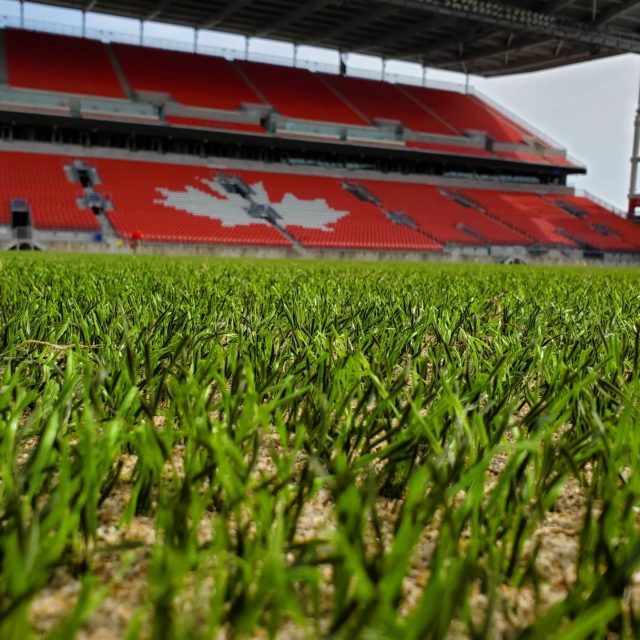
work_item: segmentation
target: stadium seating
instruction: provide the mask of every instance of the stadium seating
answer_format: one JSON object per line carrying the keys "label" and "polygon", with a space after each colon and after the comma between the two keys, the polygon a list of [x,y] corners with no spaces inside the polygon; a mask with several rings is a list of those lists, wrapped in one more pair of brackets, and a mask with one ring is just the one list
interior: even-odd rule
{"label": "stadium seating", "polygon": [[443,244],[449,243],[465,245],[525,245],[531,243],[525,236],[476,210],[462,205],[445,196],[439,188],[430,185],[370,181],[365,184],[371,193],[375,195],[388,210],[402,212],[411,217],[426,234]]}
{"label": "stadium seating", "polygon": [[[547,198],[556,204],[567,203],[574,206],[578,212],[584,214],[584,218],[579,220],[582,228],[581,237],[590,239],[590,243],[596,247],[605,250],[628,250],[640,248],[640,227],[633,223],[613,213],[585,197],[569,196],[563,196],[559,198]],[[590,233],[587,235],[586,226]]]}
{"label": "stadium seating", "polygon": [[[130,239],[139,231],[146,241],[161,242],[284,247],[291,246],[291,236],[308,248],[408,251],[439,251],[448,244],[476,247],[504,245],[559,247],[620,252],[640,250],[640,228],[585,198],[481,189],[452,190],[421,183],[364,179],[345,182],[338,178],[265,171],[225,171],[205,167],[125,160],[92,158],[85,162],[97,169],[100,180],[97,190],[114,205],[107,215],[120,238]],[[0,225],[10,225],[10,204],[13,198],[28,201],[35,229],[97,231],[101,227],[91,211],[81,209],[77,200],[84,194],[80,185],[69,181],[65,169],[75,158],[31,153],[0,152]],[[232,188],[229,181],[241,181]]]}
{"label": "stadium seating", "polygon": [[257,104],[263,102],[244,80],[232,63],[223,58],[125,45],[115,44],[114,49],[119,62],[133,90],[137,92],[149,92],[169,95],[177,102],[185,105],[231,111],[237,111],[242,103]]}
{"label": "stadium seating", "polygon": [[290,118],[350,125],[367,125],[371,124],[359,115],[318,76],[307,70],[265,64],[238,61],[234,62],[250,79],[272,106],[282,115]]}
{"label": "stadium seating", "polygon": [[400,121],[406,126],[418,132],[449,135],[458,135],[459,131],[405,94],[399,88],[392,84],[357,78],[323,74],[324,80],[332,86],[352,104],[361,113],[372,121],[379,119],[383,120]]}
{"label": "stadium seating", "polygon": [[513,193],[478,189],[463,191],[485,209],[489,215],[493,216],[498,220],[525,235],[536,243],[566,247],[576,247],[575,242],[570,239],[562,231],[571,220],[571,216],[562,210],[547,203],[539,195],[524,193]]}
{"label": "stadium seating", "polygon": [[[135,163],[113,160],[97,160],[95,165],[116,208],[109,216],[115,229],[124,237],[130,237],[135,230],[140,230],[146,240],[155,241],[278,246],[288,246],[290,242],[270,225],[260,220],[251,221],[246,212],[250,202],[238,203],[239,197],[226,195],[215,182],[217,174],[209,169],[149,163]],[[282,219],[281,224],[305,246],[326,248],[421,250],[438,250],[437,243],[408,228],[394,225],[373,205],[362,203],[342,188],[340,181],[333,179],[240,171],[233,173],[254,189],[256,203],[273,206]],[[319,215],[339,220],[320,225]],[[196,210],[202,215],[193,215]]]}
{"label": "stadium seating", "polygon": [[13,199],[21,199],[27,201],[30,207],[32,222],[35,228],[53,230],[99,231],[100,228],[92,211],[79,209],[77,198],[82,195],[82,187],[69,181],[64,169],[69,160],[64,157],[22,153],[10,153],[2,152],[0,156],[0,224],[10,225],[10,204]]}
{"label": "stadium seating", "polygon": [[[283,116],[294,119],[354,126],[370,126],[377,121],[400,122],[416,132],[460,137],[467,131],[485,132],[497,142],[519,144],[535,136],[475,96],[449,91],[389,83],[352,77],[313,73],[304,69],[241,61],[231,61],[218,57],[112,43],[111,48],[129,85],[135,93],[166,96],[186,106],[236,112],[245,104],[270,106]],[[126,98],[106,45],[96,41],[9,29],[6,33],[10,85],[14,87],[54,91],[101,97]],[[257,125],[224,123],[224,118],[191,117],[184,115],[167,117],[167,122],[177,125],[258,133]],[[568,167],[573,164],[565,158],[556,156],[547,160],[533,151],[496,151],[495,156],[508,160]],[[472,156],[494,157],[486,149],[409,140],[409,148],[456,153]]]}
{"label": "stadium seating", "polygon": [[98,41],[10,29],[5,31],[9,85],[14,88],[22,88],[110,98],[125,98],[126,96],[109,58],[105,45]]}
{"label": "stadium seating", "polygon": [[474,96],[453,92],[413,86],[404,86],[403,89],[414,97],[417,101],[461,132],[468,130],[484,131],[498,142],[521,144],[526,136],[531,138],[532,134],[526,131],[516,124],[511,122],[508,118]]}
{"label": "stadium seating", "polygon": [[[435,251],[442,249],[439,243],[412,229],[392,222],[374,205],[360,200],[344,189],[340,180],[331,178],[287,175],[271,173],[252,174],[241,173],[245,181],[263,183],[271,203],[276,203],[276,209],[283,217],[288,231],[305,246],[314,248]],[[336,220],[320,224],[319,217],[327,209],[343,214]]]}
{"label": "stadium seating", "polygon": [[[538,242],[547,245],[553,244],[569,247],[577,246],[604,251],[632,251],[640,247],[640,228],[585,198],[566,196],[556,198],[552,196],[542,197],[534,194],[518,193],[504,193],[482,190],[467,190],[464,192],[485,208],[488,214],[492,215]],[[575,216],[558,205],[563,202],[574,206]]]}
{"label": "stadium seating", "polygon": [[[116,230],[123,238],[130,238],[135,231],[141,231],[144,239],[150,241],[244,245],[289,246],[290,242],[271,226],[260,220],[252,221],[244,211],[234,202],[226,203],[223,196],[209,187],[204,181],[210,181],[213,173],[210,169],[165,164],[102,159],[94,162],[102,180],[103,188],[109,195],[115,207],[108,217]],[[242,220],[242,224],[235,226],[223,226],[221,219],[232,215],[232,222]]]}

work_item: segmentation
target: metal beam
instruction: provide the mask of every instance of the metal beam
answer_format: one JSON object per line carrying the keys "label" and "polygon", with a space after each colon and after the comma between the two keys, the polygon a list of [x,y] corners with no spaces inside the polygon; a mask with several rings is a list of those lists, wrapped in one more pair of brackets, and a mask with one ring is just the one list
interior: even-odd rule
{"label": "metal beam", "polygon": [[551,2],[537,2],[533,9],[533,10],[538,11],[542,11],[548,13],[556,13],[573,4],[575,4],[576,0],[554,0]]}
{"label": "metal beam", "polygon": [[[455,46],[462,46],[463,51],[467,49],[470,43],[476,43],[481,40],[498,37],[505,32],[501,29],[496,29],[492,26],[481,28],[476,24],[474,29],[461,39],[452,36],[440,38],[431,42],[425,47],[421,47],[417,51],[415,46],[398,51],[396,50],[393,55],[402,58],[409,57],[417,59],[423,58],[432,52]],[[535,8],[538,9],[544,9],[549,13],[555,13],[574,3],[577,0],[554,0],[551,2],[537,2]],[[546,42],[548,39],[539,39],[540,44]]]}
{"label": "metal beam", "polygon": [[[415,48],[404,50],[396,54],[400,57],[408,57],[423,58],[430,53],[454,46],[461,46],[463,51],[469,50],[470,45],[482,40],[486,40],[499,37],[504,34],[504,30],[491,27],[485,27],[482,31],[477,29],[461,40],[457,40],[453,38],[443,38],[429,43],[428,47],[422,47],[416,52]],[[551,3],[543,2],[544,3],[536,2],[536,9],[545,9],[548,13],[553,14],[560,11],[570,5],[575,3],[576,0],[555,0]],[[515,48],[511,46],[514,39],[514,33],[510,31],[508,43],[500,49],[496,48],[496,53],[491,55],[497,55],[501,52],[506,54],[519,48],[516,42]],[[535,45],[536,43],[542,45],[549,42],[549,38],[544,38],[538,37],[537,41],[532,39],[523,46],[527,47]],[[467,58],[462,59],[466,62]]]}
{"label": "metal beam", "polygon": [[536,36],[518,41],[513,41],[509,44],[493,47],[487,47],[473,51],[472,49],[468,54],[460,56],[459,58],[448,63],[443,63],[441,68],[447,68],[469,63],[500,55],[516,52],[522,50],[536,46],[541,46],[545,44],[556,42],[555,39],[542,40]]}
{"label": "metal beam", "polygon": [[349,33],[356,31],[360,28],[369,25],[386,18],[399,10],[395,7],[381,5],[370,11],[363,12],[352,19],[342,21],[335,27],[321,34],[316,38],[312,38],[304,43],[308,45],[316,45],[333,41],[343,35]]}
{"label": "metal beam", "polygon": [[600,25],[595,29],[592,23],[578,23],[570,19],[520,8],[514,6],[478,0],[398,0],[370,0],[371,3],[392,5],[414,11],[435,13],[454,18],[465,18],[511,30],[528,32],[534,34],[545,35],[555,39],[564,39],[621,51],[640,53],[640,36],[630,32],[611,31]]}
{"label": "metal beam", "polygon": [[[598,52],[595,53],[589,50],[562,57],[558,60],[551,61],[547,59],[522,62],[515,64],[510,64],[508,68],[508,74],[524,73],[538,71],[581,62],[593,60],[608,56],[608,53]],[[497,77],[505,75],[505,68],[502,67],[480,72],[483,77]]]}
{"label": "metal beam", "polygon": [[[443,38],[430,42],[427,47],[421,47],[418,52],[414,46],[393,54],[402,58],[407,57],[413,57],[418,58],[423,57],[427,54],[449,47],[462,45],[463,50],[467,49],[471,43],[476,43],[481,40],[485,40],[498,37],[504,33],[504,29],[496,29],[491,26],[480,29],[477,27],[461,39],[451,38],[453,37]],[[536,10],[544,10],[548,13],[552,14],[557,12],[576,2],[576,0],[554,0],[551,2],[537,2],[534,8]],[[540,41],[545,42],[546,38]]]}
{"label": "metal beam", "polygon": [[336,4],[336,0],[314,0],[311,2],[303,2],[295,11],[289,11],[270,24],[252,34],[252,37],[265,37],[303,19],[308,16],[324,9],[332,4]]}
{"label": "metal beam", "polygon": [[230,0],[216,13],[211,15],[205,22],[200,25],[199,29],[212,29],[234,14],[240,11],[250,4],[251,4],[252,0]]}
{"label": "metal beam", "polygon": [[450,48],[462,44],[464,49],[469,41],[475,42],[503,33],[502,31],[496,31],[492,29],[477,30],[477,24],[475,31],[468,32],[461,41],[459,36],[451,35],[428,41],[428,45],[415,45],[401,49],[394,49],[393,53],[393,57],[418,59],[423,58],[432,52]]}
{"label": "metal beam", "polygon": [[601,25],[606,24],[618,17],[630,12],[634,9],[640,7],[640,0],[629,0],[617,6],[613,6],[609,9],[603,12],[596,20],[596,24]]}
{"label": "metal beam", "polygon": [[166,9],[172,4],[173,0],[159,0],[155,8],[148,13],[143,20],[148,21],[153,20],[159,16]]}
{"label": "metal beam", "polygon": [[355,42],[351,48],[352,51],[379,51],[385,48],[422,34],[429,29],[436,29],[452,24],[449,18],[436,17],[432,16],[430,19],[419,21],[403,29],[396,29],[378,38],[372,43],[369,37],[364,41]]}
{"label": "metal beam", "polygon": [[99,1],[100,0],[89,0],[86,4],[83,10],[85,12],[93,11],[97,5]]}
{"label": "metal beam", "polygon": [[[504,34],[504,30],[491,27],[486,27],[480,31],[476,25],[476,29],[460,40],[453,38],[443,38],[429,43],[428,47],[422,47],[417,52],[415,47],[398,52],[393,54],[402,57],[409,57],[422,58],[435,51],[439,51],[454,46],[461,46],[463,51],[469,50],[470,45],[477,43],[482,40],[486,40],[499,37]],[[555,14],[568,6],[575,3],[576,0],[553,0],[553,2],[537,2],[535,6],[535,10],[544,10],[551,14]],[[499,53],[508,53],[519,48],[516,42],[515,48],[511,46],[514,39],[514,35],[512,31],[509,35],[509,41],[507,45],[496,51],[495,56]],[[549,42],[549,38],[542,38],[538,37],[536,42],[541,45]],[[524,46],[529,47],[537,43],[532,39]]]}

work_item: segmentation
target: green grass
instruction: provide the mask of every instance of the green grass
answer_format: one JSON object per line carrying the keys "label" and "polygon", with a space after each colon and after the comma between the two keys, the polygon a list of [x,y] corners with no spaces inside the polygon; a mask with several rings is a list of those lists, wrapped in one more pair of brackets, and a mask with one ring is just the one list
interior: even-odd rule
{"label": "green grass", "polygon": [[[497,637],[545,638],[634,637],[640,634],[639,598],[632,585],[640,562],[640,273],[636,271],[236,262],[17,255],[0,258],[0,638],[72,637],[141,575],[145,586],[118,636],[133,638],[291,637],[380,638]],[[569,489],[576,496],[575,529],[557,533],[570,550],[571,575],[559,586],[547,562],[553,521],[561,516]],[[45,632],[34,618],[34,603],[62,580],[75,584],[75,596]],[[153,525],[155,538],[145,541],[130,533],[140,522]],[[121,505],[109,536],[104,536],[107,506]],[[534,615],[517,615],[517,600],[530,597]],[[413,599],[408,594],[419,573]]]}

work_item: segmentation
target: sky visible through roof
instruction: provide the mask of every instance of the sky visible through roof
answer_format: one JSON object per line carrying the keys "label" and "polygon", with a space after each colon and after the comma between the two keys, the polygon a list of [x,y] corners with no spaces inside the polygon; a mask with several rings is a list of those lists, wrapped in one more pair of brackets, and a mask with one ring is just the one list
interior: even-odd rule
{"label": "sky visible through roof", "polygon": [[[587,165],[588,176],[575,178],[575,185],[625,210],[629,182],[634,116],[637,104],[640,78],[640,57],[630,54],[552,70],[493,79],[470,77],[471,85],[513,112],[567,148],[571,155]],[[81,12],[25,2],[25,21],[60,25],[60,32],[77,32],[82,26]],[[139,37],[141,25],[137,20],[87,13],[86,28]],[[187,28],[150,22],[144,28],[145,43],[152,44],[155,38],[188,44],[193,42],[195,32]],[[199,36],[199,46],[245,50],[245,41],[243,37],[203,30]],[[293,59],[293,45],[254,38],[250,43],[250,51],[255,54]],[[322,63],[337,64],[338,52],[308,47],[299,47],[298,58]],[[16,0],[0,0],[0,25],[15,21],[20,16],[20,3]],[[350,55],[348,64],[359,68],[380,71],[382,60],[368,56]],[[388,73],[421,76],[420,66],[407,63],[388,61]],[[428,69],[427,75],[430,79],[465,83],[464,75]]]}

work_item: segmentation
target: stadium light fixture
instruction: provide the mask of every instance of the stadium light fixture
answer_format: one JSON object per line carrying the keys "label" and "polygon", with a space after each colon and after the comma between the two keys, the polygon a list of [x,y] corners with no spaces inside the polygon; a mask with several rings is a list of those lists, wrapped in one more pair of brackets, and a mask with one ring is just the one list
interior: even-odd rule
{"label": "stadium light fixture", "polygon": [[612,30],[603,25],[590,23],[583,23],[558,15],[524,9],[517,13],[512,6],[479,0],[370,0],[375,4],[389,5],[426,13],[466,19],[474,19],[481,23],[490,24],[497,27],[522,31],[548,36],[552,38],[584,43],[614,50],[635,53],[640,53],[640,35],[630,31]]}

